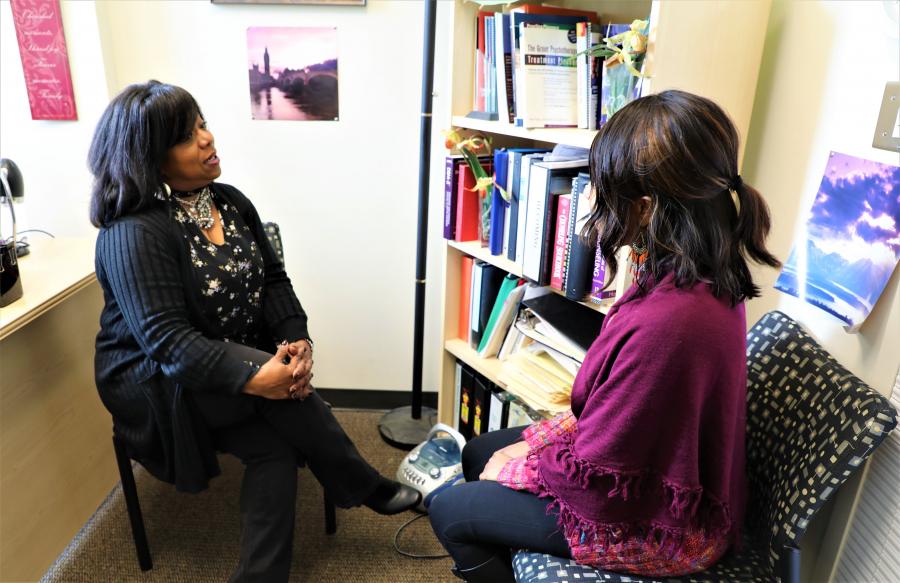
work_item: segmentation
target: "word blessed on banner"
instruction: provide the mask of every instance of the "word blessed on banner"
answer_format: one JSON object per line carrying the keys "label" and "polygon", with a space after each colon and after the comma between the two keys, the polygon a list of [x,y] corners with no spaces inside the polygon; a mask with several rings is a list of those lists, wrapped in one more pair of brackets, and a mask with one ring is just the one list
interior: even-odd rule
{"label": "word blessed on banner", "polygon": [[10,0],[33,120],[77,120],[77,115],[65,39],[58,0]]}

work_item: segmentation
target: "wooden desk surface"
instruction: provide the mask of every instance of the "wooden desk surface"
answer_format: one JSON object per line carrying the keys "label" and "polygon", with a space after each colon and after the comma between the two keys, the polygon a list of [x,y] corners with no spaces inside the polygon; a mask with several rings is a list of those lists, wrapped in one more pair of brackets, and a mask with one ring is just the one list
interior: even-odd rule
{"label": "wooden desk surface", "polygon": [[30,242],[30,253],[19,260],[24,296],[9,305],[0,309],[0,341],[48,311],[58,304],[87,286],[95,280],[94,267],[94,249],[95,241],[94,237],[42,239],[35,236]]}

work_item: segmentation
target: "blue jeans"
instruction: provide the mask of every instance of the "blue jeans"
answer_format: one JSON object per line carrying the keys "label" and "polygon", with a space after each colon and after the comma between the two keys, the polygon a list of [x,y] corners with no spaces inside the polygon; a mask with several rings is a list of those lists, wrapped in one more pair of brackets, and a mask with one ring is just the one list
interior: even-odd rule
{"label": "blue jeans", "polygon": [[567,558],[572,557],[569,548],[557,524],[557,515],[546,511],[549,501],[528,492],[512,490],[494,481],[478,481],[478,477],[487,462],[495,451],[521,440],[523,426],[486,433],[470,441],[463,450],[462,459],[466,482],[450,488],[436,497],[429,508],[429,517],[436,536],[451,555],[457,567],[463,570],[472,569],[484,564],[495,557],[509,564],[511,550],[527,549]]}

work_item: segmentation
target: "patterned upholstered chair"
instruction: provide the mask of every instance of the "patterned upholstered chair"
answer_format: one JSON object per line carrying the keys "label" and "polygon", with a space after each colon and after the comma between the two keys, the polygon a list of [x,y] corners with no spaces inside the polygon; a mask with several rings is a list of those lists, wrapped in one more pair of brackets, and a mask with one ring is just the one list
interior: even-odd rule
{"label": "patterned upholstered chair", "polygon": [[800,543],[815,513],[860,466],[897,424],[896,412],[887,400],[835,361],[797,323],[779,311],[767,313],[748,333],[747,460],[749,492],[744,549],[727,555],[708,571],[676,579],[619,575],[575,564],[571,561],[544,554],[521,551],[514,556],[513,563],[517,583],[632,582],[637,583],[704,582],[798,583],[800,572]]}
{"label": "patterned upholstered chair", "polygon": [[[152,570],[152,558],[147,538],[138,496],[131,460],[128,455],[125,443],[116,433],[114,428],[112,439],[126,505],[139,565],[142,571]],[[264,230],[269,241],[280,260],[284,259],[282,242],[279,228],[276,223],[269,222],[264,224]],[[335,506],[326,495],[324,499],[324,505],[326,534],[334,534],[336,530],[336,513]],[[304,466],[304,460],[298,458],[298,466]]]}

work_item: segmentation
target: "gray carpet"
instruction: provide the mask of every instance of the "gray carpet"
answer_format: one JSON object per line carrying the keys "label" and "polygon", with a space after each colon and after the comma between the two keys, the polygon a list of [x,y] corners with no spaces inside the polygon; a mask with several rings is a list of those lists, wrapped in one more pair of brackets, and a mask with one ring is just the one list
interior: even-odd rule
{"label": "gray carpet", "polygon": [[[196,495],[176,493],[173,487],[155,479],[139,467],[134,470],[154,565],[151,571],[142,574],[138,566],[121,490],[118,486],[42,579],[42,583],[73,582],[136,582],[197,583],[226,581],[237,562],[239,531],[239,488],[242,472],[241,463],[231,456],[219,456],[223,474],[213,481],[209,490]],[[394,583],[449,583],[458,580],[449,573],[450,559],[414,559],[399,555],[392,548],[393,537],[399,526],[415,515],[411,512],[391,517],[380,516],[366,508],[337,509],[337,534],[325,535],[322,490],[307,468],[302,469],[300,479],[291,581],[315,583],[387,582]],[[365,458],[386,476],[393,476],[405,452],[390,447],[381,440],[376,425],[381,413],[370,411],[336,410],[336,415]],[[402,533],[399,542],[400,549],[416,554],[444,553],[425,518],[415,522]]]}

